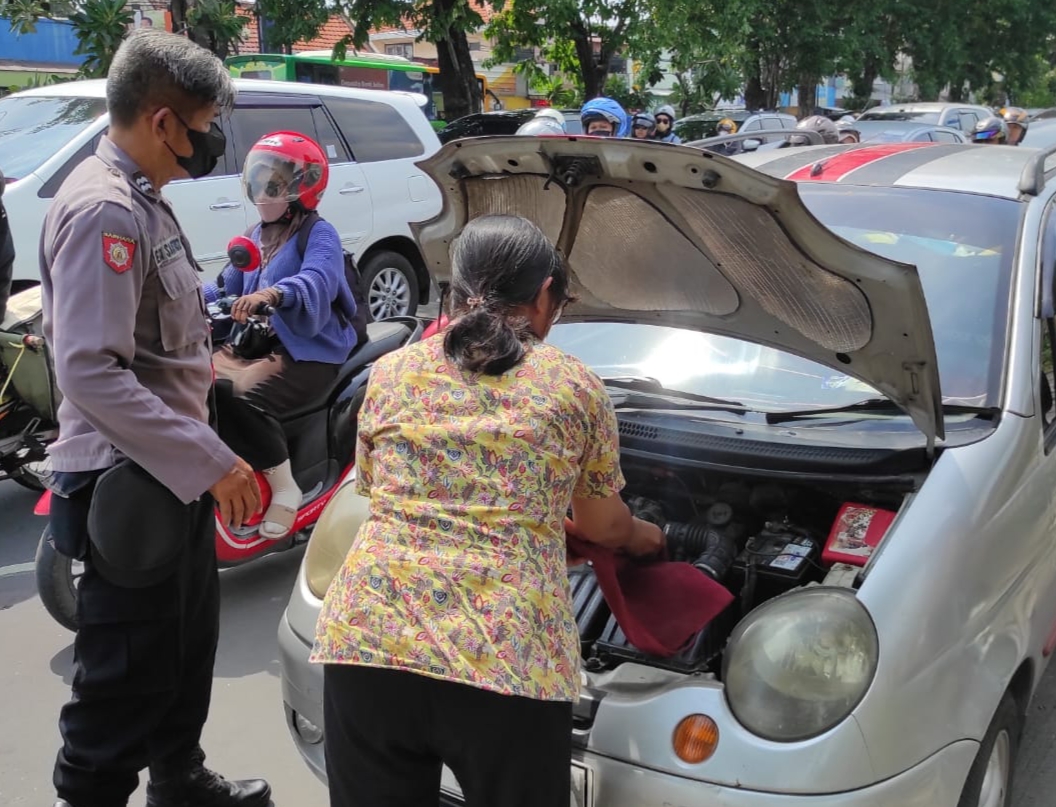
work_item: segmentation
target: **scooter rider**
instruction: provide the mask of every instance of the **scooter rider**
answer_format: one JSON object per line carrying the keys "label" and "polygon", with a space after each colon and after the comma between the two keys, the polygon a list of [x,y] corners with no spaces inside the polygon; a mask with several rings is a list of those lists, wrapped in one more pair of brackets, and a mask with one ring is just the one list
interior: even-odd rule
{"label": "scooter rider", "polygon": [[978,144],[1005,145],[1009,139],[1009,128],[1004,119],[998,116],[991,116],[978,122],[973,129],[971,136],[971,141]]}
{"label": "scooter rider", "polygon": [[645,112],[640,112],[632,116],[631,123],[631,137],[634,139],[643,139],[647,140],[652,139],[656,129],[656,121],[652,114]]}
{"label": "scooter rider", "polygon": [[547,136],[557,136],[567,133],[564,115],[559,111],[551,108],[547,108],[542,110],[518,128],[516,135]]}
{"label": "scooter rider", "polygon": [[1009,145],[1017,146],[1021,144],[1025,138],[1029,127],[1029,116],[1025,109],[1017,107],[1007,107],[1000,110],[1000,115],[1005,121],[1009,131],[1008,140]]}
{"label": "scooter rider", "polygon": [[581,121],[584,134],[592,136],[607,137],[626,137],[630,134],[628,115],[620,104],[611,98],[601,97],[590,100],[584,104],[580,112]]}
{"label": "scooter rider", "polygon": [[[243,191],[262,219],[249,235],[260,248],[261,268],[246,273],[230,265],[223,272],[225,294],[239,295],[232,308],[232,318],[243,326],[261,304],[276,309],[269,322],[275,336],[253,350],[227,343],[214,356],[220,433],[227,442],[267,477],[272,497],[260,529],[261,536],[273,540],[284,538],[293,526],[303,495],[293,475],[287,443],[279,418],[334,384],[341,366],[358,343],[353,323],[357,306],[345,274],[344,252],[336,228],[314,215],[328,184],[328,159],[319,144],[299,133],[277,131],[260,139],[247,153],[243,174]],[[206,300],[213,303],[221,294],[216,284],[205,287]],[[302,227],[310,227],[302,256],[297,239]]]}
{"label": "scooter rider", "polygon": [[137,788],[141,769],[148,768],[147,807],[264,807],[271,791],[264,780],[229,782],[206,768],[199,741],[208,712],[219,627],[219,584],[214,543],[214,498],[224,519],[238,526],[260,508],[260,495],[251,468],[227,447],[209,425],[210,347],[198,271],[185,235],[160,189],[173,179],[207,176],[225,150],[224,134],[213,119],[234,103],[235,87],[221,60],[186,38],[157,30],[136,30],[124,40],[112,62],[106,88],[110,128],[93,155],[80,163],[63,183],[45,216],[40,251],[45,335],[53,352],[57,385],[64,396],[58,414],[60,438],[49,448],[53,463],[51,529],[56,549],[85,563],[78,590],[78,630],[74,644],[73,698],[62,708],[59,724],[63,740],[54,771],[54,784],[62,807],[121,807]]}
{"label": "scooter rider", "polygon": [[[812,131],[819,134],[826,145],[839,143],[839,131],[835,123],[830,119],[821,115],[814,115],[801,120],[795,128],[800,131]],[[809,138],[801,135],[793,134],[788,137],[789,144],[793,146],[803,146],[812,144]]]}
{"label": "scooter rider", "polygon": [[654,139],[673,144],[681,144],[682,141],[679,136],[675,133],[673,128],[676,117],[675,109],[670,105],[662,105],[653,113],[656,120],[656,131],[654,135]]}

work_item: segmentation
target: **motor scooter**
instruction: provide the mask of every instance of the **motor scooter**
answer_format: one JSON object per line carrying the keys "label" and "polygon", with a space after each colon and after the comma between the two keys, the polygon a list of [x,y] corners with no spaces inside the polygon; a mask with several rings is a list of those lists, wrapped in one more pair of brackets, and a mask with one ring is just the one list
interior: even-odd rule
{"label": "motor scooter", "polygon": [[[358,413],[363,401],[371,367],[379,357],[422,338],[423,323],[412,317],[396,317],[367,324],[367,340],[357,346],[339,370],[336,380],[322,393],[306,398],[298,409],[280,419],[289,449],[294,478],[305,495],[290,533],[284,539],[272,540],[260,535],[260,525],[271,498],[270,487],[264,475],[256,473],[262,497],[262,511],[240,529],[231,529],[216,516],[216,554],[220,568],[238,567],[264,556],[289,550],[307,542],[318,517],[353,467]],[[83,565],[57,551],[47,526],[39,541],[35,561],[36,578],[39,595],[48,613],[64,627],[76,631],[76,591]],[[207,307],[215,344],[222,344],[232,332],[231,307],[234,298],[224,297]],[[38,515],[49,516],[51,492],[44,492],[34,511]]]}
{"label": "motor scooter", "polygon": [[0,480],[9,479],[31,490],[40,491],[44,489],[42,479],[47,473],[46,446],[57,437],[56,414],[60,397],[55,388],[51,360],[42,333],[41,293],[38,286],[13,295],[8,302],[6,313],[0,325]]}

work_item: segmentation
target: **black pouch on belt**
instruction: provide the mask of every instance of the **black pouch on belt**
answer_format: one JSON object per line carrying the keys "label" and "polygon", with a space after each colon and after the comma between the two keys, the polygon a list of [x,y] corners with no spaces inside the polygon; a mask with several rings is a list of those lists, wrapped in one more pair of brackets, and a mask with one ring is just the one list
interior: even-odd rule
{"label": "black pouch on belt", "polygon": [[100,471],[84,472],[57,472],[52,475],[47,484],[52,493],[49,514],[49,526],[53,544],[59,553],[74,560],[83,561],[87,554],[89,544],[88,531],[88,515],[95,484]]}
{"label": "black pouch on belt", "polygon": [[136,588],[156,585],[173,573],[179,564],[180,556],[190,537],[194,505],[185,505],[168,489],[141,467],[129,460],[125,460],[102,474],[97,481],[88,516],[88,530],[91,542],[91,561],[103,578],[117,586]]}

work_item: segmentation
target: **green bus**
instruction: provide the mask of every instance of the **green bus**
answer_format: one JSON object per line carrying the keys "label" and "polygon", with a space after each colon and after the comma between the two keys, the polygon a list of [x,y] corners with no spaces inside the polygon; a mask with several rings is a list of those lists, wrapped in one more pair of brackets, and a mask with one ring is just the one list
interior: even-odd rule
{"label": "green bus", "polygon": [[[354,54],[335,61],[330,50],[300,52],[294,55],[272,54],[251,54],[229,57],[225,62],[233,77],[312,83],[371,89],[415,92],[423,95],[428,101],[422,109],[436,130],[443,128],[447,122],[444,118],[442,88],[439,69],[397,56],[377,54]],[[487,80],[483,75],[477,74],[482,99],[488,93]]]}

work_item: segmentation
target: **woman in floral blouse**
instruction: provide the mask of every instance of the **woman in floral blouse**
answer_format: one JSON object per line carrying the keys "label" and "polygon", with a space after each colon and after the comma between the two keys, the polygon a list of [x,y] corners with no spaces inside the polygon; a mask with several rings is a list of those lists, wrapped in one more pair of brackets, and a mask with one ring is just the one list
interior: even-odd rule
{"label": "woman in floral blouse", "polygon": [[567,807],[570,789],[572,708],[579,686],[579,641],[570,602],[563,521],[570,505],[578,532],[587,540],[636,555],[653,555],[663,547],[661,529],[632,517],[622,500],[616,417],[602,382],[583,363],[542,342],[569,299],[567,269],[556,250],[534,224],[514,216],[485,216],[467,224],[452,250],[454,321],[443,333],[380,359],[374,366],[360,418],[355,485],[371,502],[370,514],[324,600],[312,660],[325,665],[325,712],[327,765],[332,807],[420,807],[437,804],[442,763],[456,774],[469,807]]}

